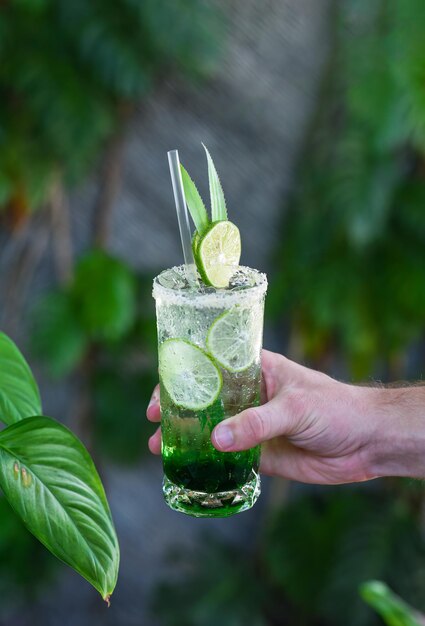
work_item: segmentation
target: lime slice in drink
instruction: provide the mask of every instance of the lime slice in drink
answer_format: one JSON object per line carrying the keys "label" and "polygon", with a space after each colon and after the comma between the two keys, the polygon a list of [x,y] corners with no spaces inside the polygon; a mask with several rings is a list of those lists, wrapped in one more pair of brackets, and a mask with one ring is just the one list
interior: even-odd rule
{"label": "lime slice in drink", "polygon": [[168,339],[159,347],[159,371],[162,383],[175,405],[192,410],[202,410],[213,404],[220,394],[222,383],[221,373],[210,357],[199,347],[187,341],[179,339]]}
{"label": "lime slice in drink", "polygon": [[234,273],[239,264],[241,249],[241,242],[239,230],[234,224],[228,221],[220,221],[212,224],[208,231],[201,239],[197,247],[196,256],[197,265],[203,280],[206,284],[218,288],[224,288],[228,287],[230,279]]}
{"label": "lime slice in drink", "polygon": [[212,324],[208,332],[206,342],[208,351],[220,365],[231,372],[239,372],[248,368],[260,351],[262,334],[262,322],[261,315],[256,315],[255,311],[236,307],[223,313]]}

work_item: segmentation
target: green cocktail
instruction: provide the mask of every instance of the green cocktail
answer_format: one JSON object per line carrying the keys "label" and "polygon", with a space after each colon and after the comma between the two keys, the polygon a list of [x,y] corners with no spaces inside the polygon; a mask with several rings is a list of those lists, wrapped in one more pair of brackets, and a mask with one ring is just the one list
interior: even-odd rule
{"label": "green cocktail", "polygon": [[[237,226],[228,220],[226,203],[220,181],[210,154],[204,145],[207,157],[211,205],[211,219],[194,183],[185,169],[180,164],[177,150],[169,151],[168,156],[185,264],[163,272],[154,280],[153,295],[156,300],[158,339],[162,443],[165,499],[171,508],[198,517],[224,517],[250,508],[258,498],[260,491],[259,467],[260,447],[240,452],[225,453],[217,451],[211,443],[211,433],[218,422],[260,403],[261,359],[264,301],[267,285],[266,276],[255,270],[240,266],[241,240]],[[191,235],[186,206],[197,230]]]}
{"label": "green cocktail", "polygon": [[204,285],[192,286],[187,282],[183,265],[161,273],[154,281],[153,295],[156,300],[161,398],[162,453],[164,472],[164,496],[171,508],[196,516],[217,517],[226,516],[251,508],[260,494],[260,481],[258,473],[260,454],[259,446],[247,451],[228,453],[218,452],[211,443],[211,432],[218,422],[260,402],[261,360],[264,300],[267,286],[266,277],[255,270],[241,267],[236,268],[227,288],[216,288]]}

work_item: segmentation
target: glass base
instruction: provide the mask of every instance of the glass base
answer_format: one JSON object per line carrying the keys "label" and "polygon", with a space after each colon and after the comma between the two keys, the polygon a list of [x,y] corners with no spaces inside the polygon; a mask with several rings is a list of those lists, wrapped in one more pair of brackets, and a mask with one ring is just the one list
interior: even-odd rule
{"label": "glass base", "polygon": [[241,487],[235,490],[213,493],[209,493],[190,490],[172,483],[165,475],[163,482],[163,490],[165,501],[171,509],[196,517],[227,517],[240,512],[250,509],[256,502],[261,492],[260,481],[260,477],[257,473],[253,471],[250,476],[248,481]]}

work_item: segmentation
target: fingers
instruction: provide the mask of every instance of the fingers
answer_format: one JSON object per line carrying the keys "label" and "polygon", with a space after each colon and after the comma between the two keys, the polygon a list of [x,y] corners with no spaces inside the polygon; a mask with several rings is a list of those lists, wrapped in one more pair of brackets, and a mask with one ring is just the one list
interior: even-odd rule
{"label": "fingers", "polygon": [[146,413],[147,419],[152,422],[159,422],[161,418],[160,411],[160,389],[159,384],[154,388]]}
{"label": "fingers", "polygon": [[157,455],[161,454],[161,430],[159,427],[154,434],[150,437],[148,443],[149,449],[153,454]]}
{"label": "fingers", "polygon": [[[160,407],[160,388],[158,383],[154,389],[148,406],[146,411],[146,415],[148,419],[152,422],[158,422],[161,420]],[[154,434],[149,438],[148,442],[148,446],[151,452],[152,453],[157,455],[161,454],[161,430],[159,427]]]}
{"label": "fingers", "polygon": [[261,403],[264,404],[275,396],[276,396],[282,384],[280,380],[284,371],[285,373],[285,379],[287,374],[288,366],[291,363],[285,359],[282,355],[268,351],[263,349],[261,355],[262,369],[261,392]]}
{"label": "fingers", "polygon": [[274,437],[284,434],[287,429],[288,421],[285,416],[281,402],[275,398],[263,406],[250,408],[233,417],[223,421],[213,430],[212,437],[212,442],[215,448],[222,451],[235,451],[246,450]]}

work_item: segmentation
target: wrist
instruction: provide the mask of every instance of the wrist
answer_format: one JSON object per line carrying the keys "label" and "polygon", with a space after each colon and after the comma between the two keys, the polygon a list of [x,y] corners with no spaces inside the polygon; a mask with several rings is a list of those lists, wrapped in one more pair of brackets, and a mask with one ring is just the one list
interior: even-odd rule
{"label": "wrist", "polygon": [[365,408],[373,426],[370,450],[370,467],[371,475],[375,477],[394,476],[417,478],[425,478],[425,387],[406,387],[402,388],[367,388],[364,400],[369,404]]}

